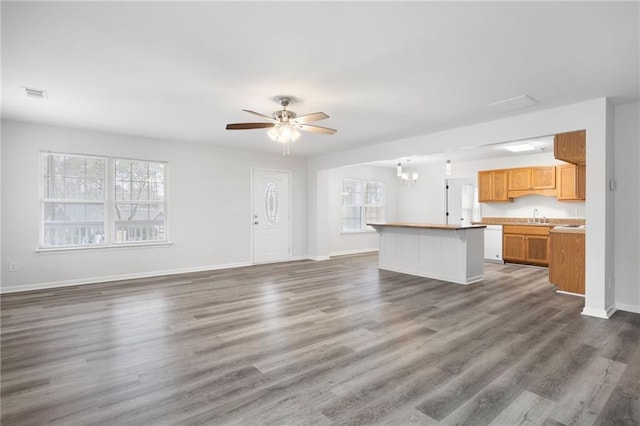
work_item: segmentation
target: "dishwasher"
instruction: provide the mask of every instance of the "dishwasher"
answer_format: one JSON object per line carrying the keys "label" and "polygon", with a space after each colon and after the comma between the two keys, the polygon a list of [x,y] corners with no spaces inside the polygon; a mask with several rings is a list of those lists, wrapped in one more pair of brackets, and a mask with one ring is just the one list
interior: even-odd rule
{"label": "dishwasher", "polygon": [[500,263],[504,263],[503,258],[503,252],[502,248],[503,242],[503,229],[502,225],[487,225],[485,229],[484,240],[484,257],[485,261]]}

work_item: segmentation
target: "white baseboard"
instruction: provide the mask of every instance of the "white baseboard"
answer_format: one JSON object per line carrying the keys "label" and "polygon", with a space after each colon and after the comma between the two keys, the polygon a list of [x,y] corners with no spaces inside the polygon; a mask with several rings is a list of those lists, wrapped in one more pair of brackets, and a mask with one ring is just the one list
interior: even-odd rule
{"label": "white baseboard", "polygon": [[596,309],[592,308],[584,307],[581,313],[583,315],[589,316],[606,319],[610,318],[616,310],[616,306],[611,306],[606,309]]}
{"label": "white baseboard", "polygon": [[626,304],[616,303],[615,305],[615,309],[618,310],[640,314],[640,306]]}
{"label": "white baseboard", "polygon": [[583,294],[574,293],[560,290],[556,290],[556,293],[563,294],[580,297],[585,298],[585,295]]}
{"label": "white baseboard", "polygon": [[329,253],[329,257],[357,254],[374,252],[378,252],[380,250],[377,248],[364,248],[366,249],[361,249],[351,250],[336,252]]}
{"label": "white baseboard", "polygon": [[239,263],[222,264],[188,268],[181,268],[168,270],[126,274],[96,277],[70,280],[19,285],[6,287],[7,286],[0,287],[0,294],[57,288],[92,284],[143,278],[149,278],[168,275],[172,275],[195,272],[213,271],[214,270],[251,266],[250,262],[237,262]]}
{"label": "white baseboard", "polygon": [[309,256],[306,258],[312,260],[317,261],[321,261],[330,260],[330,257],[327,255],[323,256]]}

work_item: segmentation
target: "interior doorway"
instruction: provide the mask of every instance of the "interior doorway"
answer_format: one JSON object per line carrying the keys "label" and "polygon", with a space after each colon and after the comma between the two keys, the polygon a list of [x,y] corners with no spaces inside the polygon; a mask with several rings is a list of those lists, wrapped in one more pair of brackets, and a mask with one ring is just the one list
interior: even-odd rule
{"label": "interior doorway", "polygon": [[445,190],[446,210],[445,214],[446,224],[468,226],[474,221],[479,221],[480,217],[477,188],[477,183],[472,178],[454,178],[445,180]]}

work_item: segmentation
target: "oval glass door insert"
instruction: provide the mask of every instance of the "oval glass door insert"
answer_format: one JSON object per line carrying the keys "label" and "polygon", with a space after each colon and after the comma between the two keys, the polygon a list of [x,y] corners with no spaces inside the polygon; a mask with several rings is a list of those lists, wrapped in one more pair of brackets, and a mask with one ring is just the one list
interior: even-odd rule
{"label": "oval glass door insert", "polygon": [[269,182],[266,186],[265,193],[265,214],[266,220],[269,225],[276,225],[278,221],[279,215],[279,197],[277,187],[273,182]]}

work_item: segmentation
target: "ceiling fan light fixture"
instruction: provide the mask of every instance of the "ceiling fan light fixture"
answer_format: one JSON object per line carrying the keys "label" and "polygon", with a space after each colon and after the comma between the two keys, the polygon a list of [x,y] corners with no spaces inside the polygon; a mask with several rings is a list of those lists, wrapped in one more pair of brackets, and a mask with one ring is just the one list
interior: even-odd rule
{"label": "ceiling fan light fixture", "polygon": [[279,97],[277,100],[284,109],[272,113],[272,117],[251,110],[243,109],[246,112],[266,119],[270,122],[264,123],[231,123],[226,126],[227,130],[263,129],[268,128],[267,134],[270,139],[284,145],[284,156],[289,155],[289,144],[298,140],[301,136],[300,131],[332,135],[336,133],[335,129],[309,124],[308,123],[326,119],[330,117],[323,112],[317,112],[298,116],[295,112],[287,110],[287,107],[293,98],[285,97]]}
{"label": "ceiling fan light fixture", "polygon": [[294,142],[299,139],[301,135],[299,131],[290,125],[285,123],[277,125],[267,132],[268,136],[273,140],[280,143],[286,144],[292,142]]}

